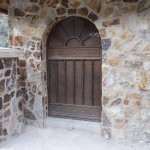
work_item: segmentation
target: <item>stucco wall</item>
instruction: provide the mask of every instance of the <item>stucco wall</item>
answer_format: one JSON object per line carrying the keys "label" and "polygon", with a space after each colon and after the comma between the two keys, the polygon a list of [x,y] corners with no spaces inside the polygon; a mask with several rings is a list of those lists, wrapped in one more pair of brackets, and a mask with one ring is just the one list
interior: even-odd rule
{"label": "stucco wall", "polygon": [[25,55],[25,59],[23,67],[20,71],[22,77],[22,81],[19,89],[24,88],[25,91],[23,96],[25,120],[26,124],[31,124],[39,127],[43,127],[43,121],[47,116],[47,88],[46,65],[46,39],[51,28],[57,21],[69,16],[80,16],[89,19],[95,24],[99,31],[102,41],[103,50],[102,77],[102,97],[103,109],[101,135],[107,138],[139,140],[150,141],[150,59],[150,0],[94,0],[63,0],[59,2],[59,0],[26,0],[22,1],[18,0],[12,0],[9,7],[10,31],[11,47],[20,49]]}

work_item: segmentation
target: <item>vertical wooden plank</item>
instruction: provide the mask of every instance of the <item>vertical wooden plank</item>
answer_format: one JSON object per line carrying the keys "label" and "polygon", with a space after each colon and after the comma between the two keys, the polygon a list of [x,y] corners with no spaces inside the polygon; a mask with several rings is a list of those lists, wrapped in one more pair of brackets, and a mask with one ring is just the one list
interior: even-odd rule
{"label": "vertical wooden plank", "polygon": [[74,104],[74,62],[70,60],[66,61],[66,69],[67,83],[67,104]]}
{"label": "vertical wooden plank", "polygon": [[92,61],[90,60],[85,60],[84,65],[84,105],[92,106]]}
{"label": "vertical wooden plank", "polygon": [[66,65],[66,60],[64,60],[65,70],[65,86],[64,84],[65,88],[65,104],[67,104],[67,72],[66,68],[67,70]]}
{"label": "vertical wooden plank", "polygon": [[65,103],[65,64],[63,60],[59,60],[61,61],[58,61],[58,103]]}
{"label": "vertical wooden plank", "polygon": [[82,95],[83,103],[83,106],[85,102],[84,101],[84,60],[82,60],[82,68],[83,72],[82,77],[82,81],[83,91]]}
{"label": "vertical wooden plank", "polygon": [[50,94],[49,92],[50,103],[56,103],[57,101],[57,61],[49,61],[49,78],[50,76],[49,81],[49,90]]}
{"label": "vertical wooden plank", "polygon": [[97,60],[96,62],[96,60],[92,63],[94,63],[93,66],[93,76],[94,80],[93,87],[93,94],[94,106],[100,106],[101,104],[101,68],[100,61]]}
{"label": "vertical wooden plank", "polygon": [[83,67],[82,60],[80,61],[81,60],[76,60],[75,63],[75,104],[78,105],[83,105]]}

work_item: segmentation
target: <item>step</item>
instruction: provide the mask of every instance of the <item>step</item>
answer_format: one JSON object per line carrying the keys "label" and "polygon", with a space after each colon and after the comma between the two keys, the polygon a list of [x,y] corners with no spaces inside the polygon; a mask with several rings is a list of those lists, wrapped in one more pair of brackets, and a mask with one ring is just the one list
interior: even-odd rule
{"label": "step", "polygon": [[44,120],[44,127],[47,128],[49,127],[54,128],[60,128],[72,130],[79,130],[85,132],[100,134],[100,129],[101,123],[99,122],[83,121],[82,120],[68,119],[60,118],[48,117],[48,118]]}

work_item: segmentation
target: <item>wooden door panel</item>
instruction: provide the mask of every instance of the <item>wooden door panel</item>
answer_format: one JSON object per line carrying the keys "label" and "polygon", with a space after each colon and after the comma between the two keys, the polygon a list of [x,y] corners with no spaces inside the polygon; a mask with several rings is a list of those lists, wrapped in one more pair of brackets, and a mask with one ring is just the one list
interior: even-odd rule
{"label": "wooden door panel", "polygon": [[56,103],[57,101],[57,61],[49,61],[49,77],[50,75],[49,82],[49,90],[50,94],[49,95],[51,102],[52,103]]}
{"label": "wooden door panel", "polygon": [[82,61],[74,61],[75,65],[75,105],[83,105],[83,72],[82,65]]}
{"label": "wooden door panel", "polygon": [[50,111],[51,116],[64,117],[71,118],[75,118],[87,120],[100,121],[100,117],[101,111],[100,113],[100,108],[96,106],[87,106],[79,105],[81,106],[76,105],[72,105],[60,104],[51,104],[50,107],[51,108]]}
{"label": "wooden door panel", "polygon": [[66,90],[65,86],[66,88],[65,77],[65,61],[58,61],[58,103],[65,103],[65,99],[66,99],[65,95],[66,91],[65,88]]}
{"label": "wooden door panel", "polygon": [[101,81],[100,76],[101,74],[100,61],[93,61],[93,80],[94,78],[93,83],[93,105],[96,106],[101,106],[101,98],[100,100],[101,96]]}
{"label": "wooden door panel", "polygon": [[92,82],[93,84],[92,77],[92,61],[90,60],[86,60],[88,61],[84,61],[84,105],[92,106]]}
{"label": "wooden door panel", "polygon": [[66,82],[67,86],[67,99],[66,100],[67,104],[74,104],[74,87],[75,89],[74,84],[74,77],[75,79],[74,75],[75,77],[74,70],[74,61],[73,61],[69,60],[71,61],[66,61],[66,76],[67,84]]}

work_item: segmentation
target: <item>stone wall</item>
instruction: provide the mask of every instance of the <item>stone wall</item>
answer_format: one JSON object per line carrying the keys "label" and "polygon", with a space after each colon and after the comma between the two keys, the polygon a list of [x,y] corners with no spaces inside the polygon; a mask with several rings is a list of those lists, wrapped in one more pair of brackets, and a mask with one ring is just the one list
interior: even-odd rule
{"label": "stone wall", "polygon": [[0,13],[0,47],[9,47],[9,38],[8,31],[9,33],[8,24],[8,15]]}
{"label": "stone wall", "polygon": [[51,29],[56,22],[68,16],[80,16],[88,19],[94,23],[98,29],[102,39],[103,53],[103,61],[102,68],[103,72],[102,83],[102,104],[103,106],[101,135],[107,138],[137,140],[143,140],[150,143],[150,60],[150,0],[26,0],[22,1],[18,0],[12,0],[9,7],[10,31],[11,46],[24,52],[25,56],[25,60],[22,60],[23,64],[21,67],[21,79],[20,90],[24,88],[24,93],[22,96],[25,109],[24,108],[25,123],[34,125],[40,127],[44,126],[43,121],[47,116],[48,107],[47,103],[46,51],[46,39]]}
{"label": "stone wall", "polygon": [[18,101],[22,99],[21,94],[17,92],[19,87],[19,72],[18,59],[16,58],[0,58],[0,143],[4,142],[10,135],[15,135],[21,133],[23,126],[23,119],[22,106]]}

